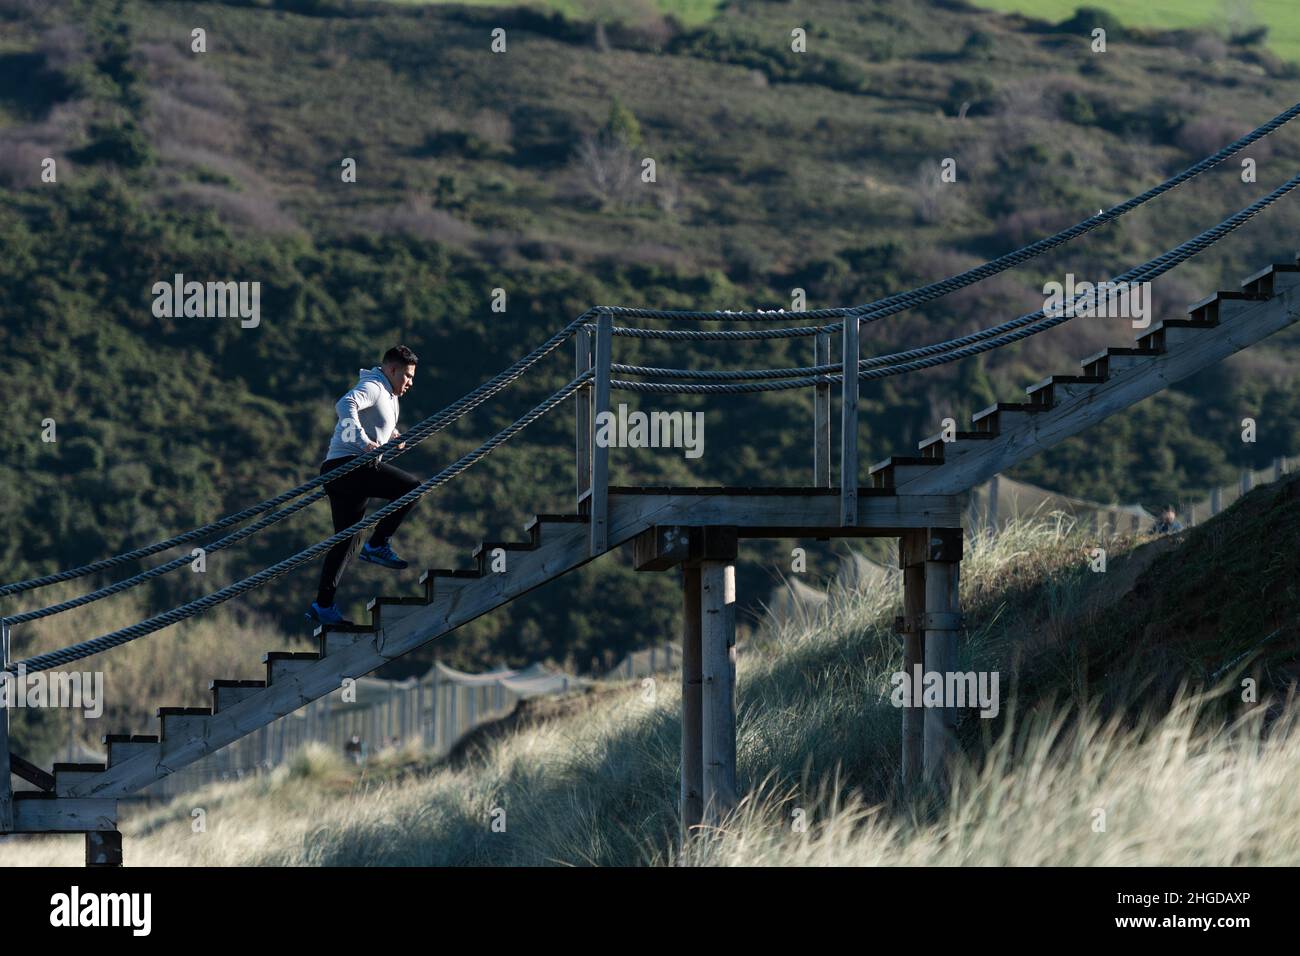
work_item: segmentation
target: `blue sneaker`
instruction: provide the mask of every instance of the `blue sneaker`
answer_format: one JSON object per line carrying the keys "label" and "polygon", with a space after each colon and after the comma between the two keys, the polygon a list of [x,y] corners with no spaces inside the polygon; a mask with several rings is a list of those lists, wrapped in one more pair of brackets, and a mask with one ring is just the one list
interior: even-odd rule
{"label": "blue sneaker", "polygon": [[309,621],[319,624],[351,624],[351,622],[344,619],[336,604],[325,607],[319,606],[314,600],[306,616]]}
{"label": "blue sneaker", "polygon": [[408,567],[408,562],[400,558],[387,543],[377,548],[366,542],[359,555],[360,559],[392,569],[404,569]]}

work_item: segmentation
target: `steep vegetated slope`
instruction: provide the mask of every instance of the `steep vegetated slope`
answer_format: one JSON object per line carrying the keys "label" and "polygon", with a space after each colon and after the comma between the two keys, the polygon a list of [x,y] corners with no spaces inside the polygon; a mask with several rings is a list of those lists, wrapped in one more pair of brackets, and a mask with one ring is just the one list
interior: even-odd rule
{"label": "steep vegetated slope", "polygon": [[[963,565],[963,603],[970,627],[959,665],[1000,674],[999,715],[986,721],[964,710],[961,727],[965,762],[945,800],[898,790],[899,711],[891,705],[891,675],[901,664],[901,647],[890,626],[900,604],[897,580],[839,593],[804,619],[772,620],[739,647],[737,755],[745,801],[725,840],[699,844],[686,858],[691,863],[1292,864],[1300,860],[1295,709],[1296,632],[1277,628],[1297,616],[1290,552],[1274,547],[1294,538],[1300,479],[1256,491],[1208,524],[1182,536],[1117,542],[1103,574],[1087,568],[1088,536],[1064,523],[1020,523],[995,539],[975,540]],[[428,864],[641,864],[674,860],[680,701],[676,675],[665,675],[647,690],[640,681],[534,706],[474,736],[443,764],[416,750],[383,753],[361,772],[317,745],[258,781],[210,786],[162,807],[140,810],[123,826],[130,861],[143,864],[419,865]],[[4,847],[3,861],[35,865],[75,860],[76,841],[38,840]],[[191,826],[193,807],[205,807],[208,830],[196,836]],[[1258,678],[1252,702],[1243,701],[1238,677]],[[1203,624],[1207,604],[1219,609],[1221,627]],[[1188,680],[1183,694],[1172,693],[1175,673]],[[1133,672],[1155,674],[1155,681],[1132,680]],[[807,832],[790,825],[799,810]],[[504,810],[505,831],[491,828]],[[1259,557],[1242,556],[1248,540]]]}
{"label": "steep vegetated slope", "polygon": [[[1187,165],[1292,103],[1296,70],[1248,44],[1205,57],[1178,35],[1134,34],[1093,55],[1086,35],[946,2],[734,3],[688,25],[645,8],[635,18],[583,18],[534,9],[310,3],[7,2],[0,9],[0,374],[10,386],[9,428],[0,431],[0,574],[6,581],[140,545],[261,499],[317,473],[338,392],[391,341],[406,340],[424,359],[416,391],[402,404],[408,425],[447,404],[593,303],[703,308],[790,307],[792,289],[804,289],[809,307],[861,302],[953,272],[1089,215]],[[1286,334],[1025,465],[1018,476],[1070,493],[1156,503],[1232,479],[1236,467],[1296,450],[1295,334]],[[1232,164],[1040,262],[869,329],[866,351],[911,346],[1038,308],[1045,279],[1106,277],[1242,207],[1296,166],[1298,135],[1286,129],[1252,151],[1260,181],[1245,184]],[[442,652],[461,667],[549,657],[581,668],[671,634],[676,594],[670,575],[637,575],[614,557],[460,631]],[[456,566],[480,537],[511,537],[532,512],[566,510],[571,498],[571,418],[555,414],[418,509],[403,531],[402,550],[428,566]],[[995,355],[865,389],[862,447],[883,457],[969,412],[1128,334],[1124,321],[1085,319]],[[674,397],[672,408],[707,410],[706,455],[616,453],[615,480],[687,483],[804,483],[811,475],[809,396],[780,393],[726,402]],[[1291,202],[1155,286],[1158,318],[1293,249],[1300,216]],[[210,561],[206,575],[182,573],[153,582],[145,599],[156,609],[216,588],[327,534],[329,517],[319,506]],[[568,379],[573,363],[567,350],[512,392],[402,459],[404,467],[429,475]],[[262,282],[261,323],[154,316],[150,289],[174,276]],[[684,348],[620,340],[620,361],[705,368],[810,364],[811,343]],[[297,627],[317,569],[312,565],[244,603],[284,628]],[[376,569],[358,569],[343,599],[352,606],[396,585]],[[747,601],[783,548],[749,550],[740,588]],[[623,175],[629,160],[656,159],[656,184]],[[1245,413],[1259,418],[1260,442],[1243,446],[1237,424]],[[958,182],[943,186],[934,171],[945,156],[957,159]],[[44,157],[58,161],[58,183],[39,181]],[[490,52],[493,28],[507,30],[507,53]],[[794,28],[806,31],[807,53],[790,52]],[[356,183],[341,181],[343,159],[357,160]],[[194,28],[206,30],[206,53],[191,51]],[[57,422],[58,442],[41,441],[44,420]],[[491,311],[493,289],[507,291],[506,311]]]}

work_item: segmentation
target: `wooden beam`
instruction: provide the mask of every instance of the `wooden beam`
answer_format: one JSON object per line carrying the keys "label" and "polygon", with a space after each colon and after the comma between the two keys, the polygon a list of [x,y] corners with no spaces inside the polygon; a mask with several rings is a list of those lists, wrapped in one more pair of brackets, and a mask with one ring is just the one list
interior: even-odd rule
{"label": "wooden beam", "polygon": [[824,537],[897,536],[902,529],[960,525],[962,509],[959,496],[906,496],[863,494],[859,497],[857,528],[842,528],[839,523],[839,497],[814,489],[797,489],[781,494],[739,494],[718,492],[660,493],[655,490],[621,496],[616,489],[611,495],[610,542],[618,541],[626,528],[639,525],[634,534],[652,525],[735,526],[739,537]]}
{"label": "wooden beam", "polygon": [[[68,792],[75,796],[123,797],[337,689],[343,677],[359,677],[402,655],[593,559],[586,526],[576,524],[556,524],[537,549],[516,553],[507,572],[466,581],[462,587],[434,593],[432,603],[390,623],[381,618],[380,630],[355,634],[356,641],[278,677],[265,691],[241,700],[160,743],[140,746],[140,752],[109,767],[104,773],[72,785]],[[789,528],[811,537],[844,533],[838,526],[838,496],[810,489],[807,493],[742,495],[688,494],[675,495],[635,494],[611,496],[608,518],[610,548],[624,544],[655,524],[735,526],[740,537],[770,528]],[[872,523],[871,534],[932,524],[957,525],[960,521],[960,500],[956,497],[864,495],[860,521]]]}
{"label": "wooden beam", "polygon": [[735,618],[735,587],[734,564],[717,561],[705,561],[701,565],[702,736],[704,792],[704,820],[707,825],[718,826],[737,805],[735,700],[734,692]]}
{"label": "wooden beam", "polygon": [[118,809],[116,799],[72,799],[41,795],[38,799],[15,799],[14,804],[14,831],[28,833],[59,833],[116,830]]}
{"label": "wooden beam", "polygon": [[116,830],[108,831],[90,831],[85,834],[85,866],[90,867],[119,867],[123,866],[122,834]]}
{"label": "wooden beam", "polygon": [[[947,675],[957,670],[958,637],[960,633],[959,573],[961,553],[961,528],[929,530],[926,550],[925,577],[924,665],[926,673],[939,673],[947,687]],[[956,746],[957,711],[955,707],[929,707],[924,709],[924,744],[923,773],[926,781],[938,784],[945,782],[948,761]]]}
{"label": "wooden beam", "polygon": [[[814,394],[814,486],[828,488],[832,487],[831,461],[831,387],[829,383],[815,385]],[[831,337],[829,332],[818,332],[815,341],[815,365],[820,366],[829,365],[831,360]]]}
{"label": "wooden beam", "polygon": [[[590,552],[593,557],[608,550],[608,479],[609,441],[602,445],[593,436],[590,508]],[[612,317],[607,313],[600,313],[597,322],[594,357],[594,394],[592,411],[593,425],[598,425],[600,414],[610,412],[610,372],[612,341]]]}
{"label": "wooden beam", "polygon": [[[592,449],[592,419],[593,387],[589,384],[575,392],[575,448],[576,470],[576,499],[579,503],[591,487]],[[575,333],[575,377],[592,369],[591,334],[584,328],[579,328]]]}
{"label": "wooden beam", "polygon": [[1122,410],[1300,320],[1300,274],[1279,274],[1274,297],[1268,300],[1222,301],[1218,327],[1197,330],[1195,336],[1159,355],[1137,359],[1115,368],[1107,381],[1071,395],[1049,410],[1021,415],[1008,415],[998,437],[977,442],[957,442],[945,447],[945,464],[895,484],[897,494],[958,494]]}
{"label": "wooden beam", "polygon": [[53,791],[56,785],[54,776],[16,754],[8,753],[10,764],[9,769],[11,773],[45,791]]}
{"label": "wooden beam", "polygon": [[634,540],[634,568],[639,571],[663,571],[675,566],[688,559],[690,555],[690,527],[678,525],[655,525],[640,533]]}
{"label": "wooden beam", "polygon": [[702,624],[700,567],[682,567],[683,601],[682,649],[681,777],[680,796],[681,838],[684,843],[703,820],[703,748],[701,633]]}
{"label": "wooden beam", "polygon": [[634,541],[634,566],[639,571],[662,571],[681,563],[697,564],[705,560],[735,561],[738,553],[738,532],[735,527],[715,525],[696,527],[677,525],[662,526],[656,525],[637,535]]}
{"label": "wooden beam", "polygon": [[[0,832],[10,832],[14,830],[15,822],[9,747],[9,724],[8,707],[0,707]],[[10,659],[10,629],[7,623],[0,622],[0,670],[7,666]]]}
{"label": "wooden beam", "polygon": [[857,448],[859,383],[858,370],[859,341],[858,336],[858,320],[856,316],[846,316],[843,323],[842,352],[842,365],[843,371],[841,417],[841,479],[840,526],[852,526],[858,524],[858,452]]}
{"label": "wooden beam", "polygon": [[[911,683],[918,667],[924,672],[924,635],[922,624],[925,607],[925,531],[907,531],[900,537],[900,565],[903,571],[903,615],[901,633],[903,644],[903,672]],[[916,784],[921,778],[924,749],[924,711],[919,700],[912,700],[911,705],[902,709],[901,777],[905,785]]]}

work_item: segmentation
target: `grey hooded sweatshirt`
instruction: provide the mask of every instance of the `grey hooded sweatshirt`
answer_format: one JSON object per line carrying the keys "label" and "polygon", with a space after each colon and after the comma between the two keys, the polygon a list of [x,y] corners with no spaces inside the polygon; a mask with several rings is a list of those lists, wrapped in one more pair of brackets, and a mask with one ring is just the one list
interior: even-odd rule
{"label": "grey hooded sweatshirt", "polygon": [[359,455],[367,451],[363,435],[374,443],[382,445],[390,439],[396,427],[399,414],[399,402],[380,366],[367,370],[359,370],[359,382],[335,404],[339,419],[329,446],[326,461],[342,457]]}

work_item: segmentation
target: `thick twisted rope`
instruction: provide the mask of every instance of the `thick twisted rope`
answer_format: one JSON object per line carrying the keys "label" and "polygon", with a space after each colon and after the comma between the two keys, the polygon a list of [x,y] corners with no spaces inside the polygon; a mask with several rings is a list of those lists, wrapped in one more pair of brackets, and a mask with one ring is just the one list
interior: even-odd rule
{"label": "thick twisted rope", "polygon": [[[588,311],[570,323],[540,346],[494,377],[379,448],[366,452],[350,462],[284,493],[200,527],[154,544],[75,568],[28,580],[0,586],[0,597],[23,592],[78,578],[137,560],[182,544],[193,542],[278,506],[298,496],[344,476],[385,456],[390,460],[410,450],[426,438],[444,429],[515,381],[526,371],[561,345],[580,327],[587,322],[592,313]],[[132,579],[137,584],[157,575],[147,572]],[[280,519],[300,509],[292,508],[280,513]],[[13,623],[34,618],[20,616],[8,620]],[[259,523],[258,531],[275,521]],[[313,502],[323,496],[323,491],[312,497]],[[396,446],[406,443],[405,450]]]}
{"label": "thick twisted rope", "polygon": [[[795,317],[818,319],[857,314],[861,321],[874,321],[941,296],[1015,266],[1110,221],[1207,170],[1300,115],[1299,103],[1255,130],[1153,188],[1053,236],[1038,241],[959,275],[864,305],[798,312],[770,311],[721,311],[707,312],[602,306],[587,311],[534,353],[461,399],[465,401],[488,389],[495,393],[497,383],[511,380],[558,345],[591,315],[601,313],[629,317],[671,319],[783,321]],[[0,586],[0,597],[78,578],[200,539],[277,506],[324,484],[327,476],[319,476],[301,486],[209,524],[155,544],[50,575]],[[648,330],[618,327],[612,331],[618,336],[686,340],[732,340],[804,337],[842,328],[842,322],[822,327],[799,327],[773,330],[729,331]],[[434,432],[424,430],[445,415],[459,415],[457,402],[421,423],[404,436],[408,450]],[[329,475],[329,481],[372,463],[373,457],[391,452],[390,459],[404,450],[386,447],[365,454]],[[780,370],[759,370],[759,374],[732,373],[728,378],[771,378]],[[824,366],[791,371],[819,375]],[[690,370],[656,370],[660,377],[670,377],[664,372]]]}
{"label": "thick twisted rope", "polygon": [[[1071,308],[1063,310],[1061,315],[1049,317],[1041,309],[985,330],[942,343],[868,360],[880,367],[859,369],[859,380],[873,380],[930,368],[1007,345],[1061,324],[1078,315],[1080,304],[1095,300],[1100,293],[1094,288],[1076,297]],[[1300,185],[1299,174],[1251,205],[1180,245],[1112,279],[1111,283],[1150,281],[1208,248]],[[801,376],[779,381],[741,384],[688,384],[652,383],[611,380],[611,389],[656,394],[737,394],[787,390],[841,382],[842,374],[831,373]],[[708,377],[711,373],[703,372],[698,377]],[[917,360],[897,362],[904,358]]]}
{"label": "thick twisted rope", "polygon": [[210,594],[128,627],[61,649],[11,663],[4,669],[15,673],[20,666],[31,672],[67,664],[117,647],[201,613],[250,590],[258,588],[372,526],[396,510],[417,501],[430,491],[452,480],[587,384],[592,372],[582,374],[484,443],[414,489],[349,527],[253,575]]}

